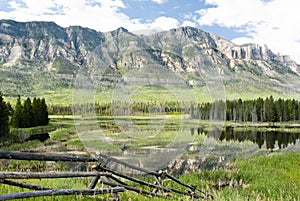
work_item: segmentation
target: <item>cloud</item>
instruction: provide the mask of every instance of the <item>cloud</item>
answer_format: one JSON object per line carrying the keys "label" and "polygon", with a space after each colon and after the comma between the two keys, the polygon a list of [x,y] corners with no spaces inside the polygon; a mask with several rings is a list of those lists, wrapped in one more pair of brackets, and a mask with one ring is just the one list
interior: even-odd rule
{"label": "cloud", "polygon": [[251,0],[206,0],[205,3],[212,6],[212,7],[197,11],[199,17],[197,21],[198,25],[205,25],[209,26],[218,25],[224,27],[237,29],[239,31],[244,33],[246,37],[234,40],[237,42],[246,41],[258,43],[266,43],[275,53],[280,52],[289,55],[300,64],[300,34],[299,36],[300,28],[299,24],[300,18],[299,12],[300,6],[300,2],[292,0],[275,0],[271,1]]}
{"label": "cloud", "polygon": [[240,45],[250,43],[254,43],[256,42],[252,39],[254,38],[244,37],[237,37],[239,38],[235,38],[230,42],[236,43],[234,44]]}
{"label": "cloud", "polygon": [[125,24],[124,27],[130,22],[129,17],[120,12],[119,10],[126,7],[121,0],[114,0],[100,1],[94,0],[92,5],[90,1],[74,0],[70,1],[50,0],[39,0],[39,3],[35,0],[22,0],[25,6],[18,4],[14,1],[11,1],[10,4],[13,8],[13,10],[8,12],[0,11],[0,18],[5,19],[13,19],[19,21],[54,21],[62,26],[79,25],[90,27],[98,30],[102,29],[106,31],[118,28],[116,25]]}
{"label": "cloud", "polygon": [[153,22],[148,24],[149,28],[163,28],[163,30],[167,30],[178,27],[179,25],[179,23],[177,19],[170,17],[166,17],[163,16],[156,18]]}
{"label": "cloud", "polygon": [[163,4],[169,1],[167,0],[151,0],[154,2],[159,4]]}
{"label": "cloud", "polygon": [[[122,11],[127,8],[122,0],[74,0],[70,1],[68,0],[64,1],[58,0],[39,0],[39,3],[35,0],[10,0],[7,4],[11,6],[9,10],[3,9],[0,12],[0,19],[12,19],[18,21],[54,21],[59,25],[65,27],[73,25],[78,25],[91,28],[103,32],[114,30],[122,26],[127,28],[128,30],[133,31],[149,29],[154,29],[165,30],[179,26],[178,22],[175,18],[163,16],[161,16],[155,19],[146,21],[146,22],[141,19],[132,19]],[[167,0],[155,0],[156,3],[163,3]]]}
{"label": "cloud", "polygon": [[195,22],[187,20],[185,20],[184,22],[183,20],[182,26],[183,26],[186,27],[184,26],[196,27],[197,25]]}

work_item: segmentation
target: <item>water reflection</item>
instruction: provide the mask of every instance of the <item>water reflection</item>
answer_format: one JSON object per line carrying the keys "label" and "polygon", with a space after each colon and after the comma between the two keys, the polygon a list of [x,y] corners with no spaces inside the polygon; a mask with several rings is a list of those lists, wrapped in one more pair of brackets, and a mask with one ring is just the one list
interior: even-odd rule
{"label": "water reflection", "polygon": [[[104,153],[115,157],[121,159],[125,162],[156,171],[170,166],[181,169],[213,168],[219,165],[225,164],[226,160],[233,157],[253,154],[261,148],[268,149],[267,152],[277,149],[283,149],[289,146],[293,149],[292,145],[299,144],[300,132],[298,127],[282,130],[264,127],[225,127],[221,122],[204,122],[202,123],[191,120],[186,120],[151,118],[135,118],[131,119],[121,118],[117,119],[111,118],[104,118],[94,122],[88,120],[78,123],[77,130],[80,130],[80,138],[87,150],[91,153]],[[107,165],[114,169],[122,171],[131,171],[110,161]]]}
{"label": "water reflection", "polygon": [[235,141],[239,142],[250,141],[258,145],[260,149],[265,145],[267,149],[275,149],[277,146],[280,150],[287,147],[290,145],[295,145],[300,138],[300,132],[290,132],[274,130],[258,130],[246,128],[244,129],[235,129],[229,126],[224,129],[215,128],[211,131],[208,131],[202,128],[191,128],[190,131],[191,135],[203,133],[208,137],[212,137],[218,140],[223,141]]}
{"label": "water reflection", "polygon": [[[232,141],[241,142],[250,141],[258,145],[259,150],[265,146],[268,149],[273,149],[277,148],[282,149],[287,147],[290,145],[295,145],[299,141],[300,137],[300,131],[295,132],[295,130],[288,131],[274,130],[267,130],[267,128],[253,128],[249,127],[245,128],[239,128],[228,126],[224,128],[216,126],[217,127],[211,126],[210,127],[209,131],[207,125],[201,125],[197,127],[190,125],[192,127],[187,126],[183,128],[176,124],[167,124],[163,129],[162,128],[164,135],[168,136],[168,133],[175,131],[182,133],[187,133],[189,128],[191,136],[199,135],[204,134],[208,137],[210,137],[220,141],[227,142]],[[154,137],[156,136],[150,133],[157,132],[157,121],[155,124],[151,124],[145,123],[145,119],[144,119],[137,123],[136,121],[134,125],[131,125],[130,130],[134,130],[141,138],[149,136]],[[109,120],[104,122],[102,120],[100,127],[105,130],[109,130],[114,133],[118,133],[126,131],[125,126],[121,130],[113,121]]]}

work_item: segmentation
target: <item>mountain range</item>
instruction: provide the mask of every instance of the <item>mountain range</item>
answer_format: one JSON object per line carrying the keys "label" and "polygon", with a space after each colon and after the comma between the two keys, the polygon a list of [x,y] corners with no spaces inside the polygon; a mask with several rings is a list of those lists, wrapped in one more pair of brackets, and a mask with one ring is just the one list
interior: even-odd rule
{"label": "mountain range", "polygon": [[125,83],[137,79],[152,80],[183,81],[191,88],[204,88],[208,86],[221,85],[229,92],[255,93],[266,89],[269,93],[292,94],[299,94],[300,66],[288,56],[273,52],[265,45],[249,44],[237,45],[219,36],[191,27],[183,27],[155,33],[148,35],[136,35],[121,27],[116,30],[104,33],[78,26],[72,26],[64,28],[59,26],[53,22],[18,22],[11,20],[0,20],[0,86],[4,94],[11,96],[18,94],[30,94],[37,90],[74,86],[74,80],[83,76],[92,83],[105,83],[112,86],[117,83]]}

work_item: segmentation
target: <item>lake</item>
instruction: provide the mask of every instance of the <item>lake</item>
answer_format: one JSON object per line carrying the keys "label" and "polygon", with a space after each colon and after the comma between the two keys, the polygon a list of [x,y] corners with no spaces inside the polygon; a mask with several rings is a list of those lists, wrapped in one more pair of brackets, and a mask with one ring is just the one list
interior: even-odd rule
{"label": "lake", "polygon": [[[256,154],[267,154],[287,151],[300,150],[300,145],[299,140],[300,136],[300,132],[299,128],[274,128],[266,126],[229,126],[223,122],[216,122],[193,120],[187,117],[165,116],[156,116],[154,117],[111,117],[83,118],[77,119],[75,123],[81,140],[88,151],[94,154],[104,153],[108,154],[132,164],[153,170],[164,169],[176,169],[181,171],[186,170],[204,169],[206,168],[211,169],[225,165],[232,157],[244,157]],[[126,170],[113,163],[107,163],[112,168]]]}

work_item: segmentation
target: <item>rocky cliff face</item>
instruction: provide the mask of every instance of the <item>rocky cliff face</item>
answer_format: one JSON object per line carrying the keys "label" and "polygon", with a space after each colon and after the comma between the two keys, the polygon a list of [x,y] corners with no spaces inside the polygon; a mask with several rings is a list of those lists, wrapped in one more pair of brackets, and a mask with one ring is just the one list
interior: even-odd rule
{"label": "rocky cliff face", "polygon": [[133,34],[122,28],[107,33],[103,33],[90,29],[77,26],[63,28],[52,22],[17,22],[10,20],[0,20],[0,60],[2,64],[2,68],[12,67],[23,70],[24,66],[31,67],[33,62],[42,70],[51,73],[63,75],[76,75],[79,70],[91,76],[102,73],[101,66],[106,69],[123,74],[129,70],[142,68],[147,65],[158,65],[166,67],[174,72],[187,75],[192,83],[197,83],[200,75],[213,78],[217,72],[225,81],[235,79],[236,75],[243,73],[256,77],[258,76],[278,80],[283,83],[285,75],[300,76],[300,67],[287,56],[283,55],[275,54],[266,46],[261,46],[254,44],[248,44],[239,46],[217,36],[192,27],[184,27],[157,33],[147,36]]}
{"label": "rocky cliff face", "polygon": [[[34,22],[22,23],[9,20],[0,20],[0,59],[4,64],[4,66],[11,66],[16,64],[22,60],[33,61],[40,61],[44,63],[45,67],[50,63],[59,60],[66,60],[75,66],[79,66],[83,64],[88,53],[101,43],[103,39],[103,34],[90,29],[79,27],[73,27],[63,28],[52,22]],[[47,68],[50,70],[53,68]]]}

